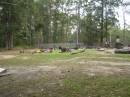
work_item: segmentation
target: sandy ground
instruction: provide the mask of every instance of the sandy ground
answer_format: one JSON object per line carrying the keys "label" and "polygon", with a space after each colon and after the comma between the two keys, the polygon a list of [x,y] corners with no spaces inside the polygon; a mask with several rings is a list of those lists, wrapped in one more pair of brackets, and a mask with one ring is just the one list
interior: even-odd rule
{"label": "sandy ground", "polygon": [[34,66],[30,66],[26,67],[28,66],[18,67],[10,67],[8,68],[8,72],[15,76],[16,77],[20,78],[21,79],[35,79],[39,77],[44,75],[45,74],[57,76],[61,76],[61,77],[65,75],[66,73],[71,72],[78,72],[89,75],[90,76],[104,75],[108,75],[125,74],[130,74],[130,62],[112,62],[96,61],[90,61],[82,60],[77,62],[78,57],[71,59],[63,61],[64,60],[60,61],[55,61],[51,63],[53,64],[46,64]]}
{"label": "sandy ground", "polygon": [[[35,66],[23,66],[9,67],[7,68],[9,73],[18,77],[25,78],[23,77],[30,78],[35,78],[39,75],[46,73],[53,75],[52,74],[57,76],[61,76],[68,72],[78,72],[86,74],[90,76],[103,75],[109,75],[122,74],[127,73],[125,74],[130,74],[130,62],[114,62],[108,61],[110,62],[102,61],[98,61],[92,60],[94,61],[88,61],[87,59],[80,57],[76,57],[74,58],[73,58],[65,60],[56,60],[48,64],[41,63],[39,66],[38,64]],[[0,60],[6,59],[10,59],[18,56],[12,54],[6,53],[8,54],[0,54]],[[25,56],[20,58],[23,60],[27,60],[30,58]],[[112,59],[116,57],[114,57],[102,57],[102,59]],[[98,52],[101,54],[107,53],[105,52]],[[112,50],[108,51],[106,52],[113,52],[113,50],[111,51]]]}
{"label": "sandy ground", "polygon": [[15,55],[0,55],[0,60],[6,59],[10,59],[16,57]]}

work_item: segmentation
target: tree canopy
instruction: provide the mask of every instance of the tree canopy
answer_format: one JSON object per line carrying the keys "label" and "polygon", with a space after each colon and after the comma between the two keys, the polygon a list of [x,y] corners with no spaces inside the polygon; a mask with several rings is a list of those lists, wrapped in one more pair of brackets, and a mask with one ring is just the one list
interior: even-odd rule
{"label": "tree canopy", "polygon": [[81,42],[85,44],[92,45],[96,43],[102,44],[104,40],[106,41],[110,41],[110,36],[111,28],[116,27],[114,28],[118,28],[118,22],[117,13],[115,9],[116,8],[117,8],[121,5],[122,1],[120,0],[66,0],[0,0],[0,47],[10,49],[16,46],[26,46],[26,45],[31,47],[46,43],[56,43],[77,42]]}

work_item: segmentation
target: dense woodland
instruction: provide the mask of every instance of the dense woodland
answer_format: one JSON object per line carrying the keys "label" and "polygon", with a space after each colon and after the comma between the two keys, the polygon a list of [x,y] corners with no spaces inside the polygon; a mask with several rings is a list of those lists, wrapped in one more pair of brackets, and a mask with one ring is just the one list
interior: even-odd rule
{"label": "dense woodland", "polygon": [[33,47],[39,44],[50,43],[66,43],[70,42],[75,43],[83,43],[86,45],[104,44],[104,41],[114,42],[116,36],[118,35],[121,37],[122,41],[127,43],[129,41],[130,37],[130,32],[128,27],[129,27],[125,22],[125,11],[124,14],[124,27],[122,30],[119,24],[118,17],[117,9],[121,6],[126,7],[130,5],[127,3],[125,3],[121,0],[0,0],[0,48],[4,48],[11,49],[15,47],[21,46],[22,47],[26,46]]}

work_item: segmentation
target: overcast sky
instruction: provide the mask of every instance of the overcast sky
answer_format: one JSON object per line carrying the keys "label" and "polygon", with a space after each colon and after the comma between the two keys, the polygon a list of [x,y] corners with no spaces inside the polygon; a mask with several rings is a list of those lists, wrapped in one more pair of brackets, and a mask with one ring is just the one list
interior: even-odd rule
{"label": "overcast sky", "polygon": [[[120,26],[123,27],[124,23],[123,18],[123,12],[121,6],[118,10],[119,17],[118,15],[118,17],[120,22]],[[126,24],[130,25],[130,14],[125,13]]]}
{"label": "overcast sky", "polygon": [[[124,23],[123,18],[123,14],[122,7],[121,7],[117,9],[119,16],[118,17],[120,22],[120,26],[123,28]],[[125,13],[126,24],[130,25],[130,14]],[[130,11],[128,10],[130,10],[130,6],[125,8],[127,9],[126,10]],[[125,0],[126,2],[130,2],[129,0]]]}

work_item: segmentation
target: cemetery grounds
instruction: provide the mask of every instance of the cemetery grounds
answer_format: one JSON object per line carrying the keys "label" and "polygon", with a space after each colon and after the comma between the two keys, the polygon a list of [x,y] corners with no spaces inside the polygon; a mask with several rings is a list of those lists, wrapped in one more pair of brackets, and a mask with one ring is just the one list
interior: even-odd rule
{"label": "cemetery grounds", "polygon": [[0,97],[130,97],[130,55],[120,54],[114,54],[112,49],[111,51],[111,49],[104,51],[97,51],[94,49],[88,49],[84,52],[76,54],[66,53],[59,53],[59,51],[55,51],[52,53],[37,53],[33,54],[32,55],[31,50],[26,50],[25,53],[21,54],[17,50],[11,51],[6,51],[0,52],[0,68],[6,68],[7,70],[8,75],[0,77]]}

